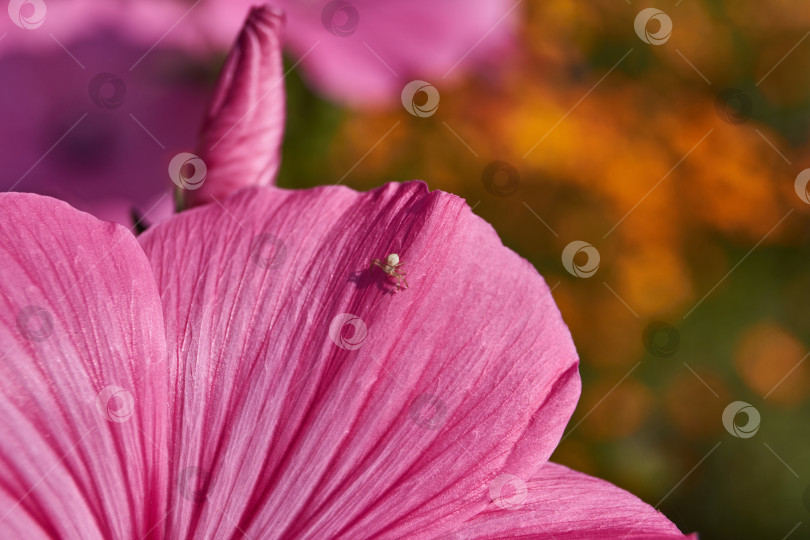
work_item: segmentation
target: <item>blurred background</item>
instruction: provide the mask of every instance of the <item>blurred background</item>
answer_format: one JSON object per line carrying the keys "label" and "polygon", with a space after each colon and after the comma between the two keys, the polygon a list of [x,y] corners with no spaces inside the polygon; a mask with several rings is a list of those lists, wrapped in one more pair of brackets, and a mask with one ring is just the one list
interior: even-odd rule
{"label": "blurred background", "polygon": [[[810,104],[810,5],[784,0],[667,0],[420,1],[280,1],[275,4],[287,10],[288,115],[279,185],[291,188],[340,183],[359,190],[416,178],[460,196],[498,231],[505,244],[532,262],[548,282],[581,355],[583,396],[553,460],[611,481],[658,507],[685,532],[698,531],[701,538],[810,538],[810,362],[806,362],[810,340],[810,211],[808,136]],[[216,77],[251,3],[238,0],[96,2],[12,0],[0,28],[0,188],[52,195],[105,219],[146,226],[171,215],[172,200],[167,164],[180,151],[194,151],[197,132]]]}

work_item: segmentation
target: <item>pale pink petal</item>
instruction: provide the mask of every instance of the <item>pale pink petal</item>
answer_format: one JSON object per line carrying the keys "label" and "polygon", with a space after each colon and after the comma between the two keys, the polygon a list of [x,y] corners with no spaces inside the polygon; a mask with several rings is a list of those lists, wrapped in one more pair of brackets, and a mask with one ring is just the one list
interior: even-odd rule
{"label": "pale pink petal", "polygon": [[184,192],[191,206],[202,204],[224,197],[243,186],[273,184],[280,162],[280,153],[284,127],[285,109],[283,70],[279,35],[284,19],[280,12],[267,7],[252,9],[221,73],[214,97],[201,130],[199,153],[207,168],[207,175],[200,188]]}
{"label": "pale pink petal", "polygon": [[161,306],[149,264],[133,236],[121,226],[97,220],[54,199],[28,194],[1,194],[0,208],[0,352],[0,537],[119,538],[159,536],[155,528],[165,515],[167,370]]}
{"label": "pale pink petal", "polygon": [[607,539],[647,540],[684,538],[683,534],[661,513],[635,496],[607,482],[550,462],[525,481],[518,477],[503,477],[491,487],[489,495],[490,504],[488,508],[461,526],[451,535],[446,536],[447,540],[522,538],[569,540],[584,540]]}
{"label": "pale pink petal", "polygon": [[[289,29],[284,35],[289,47],[301,61],[301,68],[308,79],[322,92],[333,98],[358,106],[399,103],[401,93],[406,84],[415,79],[425,80],[441,90],[463,73],[478,69],[485,76],[492,76],[492,68],[502,64],[509,55],[511,39],[523,7],[513,0],[412,0],[405,2],[398,0],[321,0],[309,3],[296,0],[281,0],[281,5],[288,11]],[[480,69],[489,63],[490,70]]]}
{"label": "pale pink petal", "polygon": [[[183,1],[149,0],[104,0],[36,0],[28,1],[5,2],[0,19],[0,35],[6,34],[0,54],[4,54],[10,49],[51,50],[55,44],[51,34],[63,44],[104,27],[113,29],[118,37],[140,44],[141,51],[126,63],[127,68],[156,43],[173,46],[181,45],[190,52],[209,53],[232,42],[239,24],[238,18],[242,18],[250,5],[240,8],[237,13],[231,15],[227,24],[215,37],[216,44],[212,43],[212,36],[203,32],[214,27],[214,21],[199,21],[195,15],[201,14],[199,7],[189,11],[190,4]],[[177,22],[170,33],[166,30]]]}
{"label": "pale pink petal", "polygon": [[[170,453],[174,465],[169,504],[176,509],[167,519],[168,535],[228,536],[238,526],[248,537],[399,538],[445,533],[487,507],[489,484],[503,472],[528,477],[547,460],[574,408],[580,387],[575,348],[545,283],[530,264],[503,246],[491,226],[472,213],[461,198],[414,183],[386,185],[367,194],[336,186],[293,192],[272,187],[244,189],[222,202],[187,211],[138,237],[153,264],[165,309],[173,393]],[[395,293],[395,282],[368,263],[389,253],[399,253],[410,288]]]}

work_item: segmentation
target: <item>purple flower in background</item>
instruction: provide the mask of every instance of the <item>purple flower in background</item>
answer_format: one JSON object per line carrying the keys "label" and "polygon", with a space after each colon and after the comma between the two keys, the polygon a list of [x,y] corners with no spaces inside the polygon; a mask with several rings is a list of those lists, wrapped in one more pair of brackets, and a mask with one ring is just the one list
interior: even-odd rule
{"label": "purple flower in background", "polygon": [[[404,86],[413,79],[426,79],[436,86],[469,70],[490,69],[499,65],[512,47],[516,23],[522,6],[512,0],[409,0],[278,0],[272,4],[286,11],[288,24],[283,38],[294,60],[317,90],[336,100],[359,106],[397,102]],[[82,0],[26,0],[22,14],[30,15],[34,31],[28,31],[7,20],[0,21],[0,33],[8,32],[7,40],[16,45],[54,48],[50,33],[64,43],[98,26],[108,25],[142,45],[144,54],[155,43],[176,45],[205,56],[230,45],[240,26],[244,12],[254,3],[250,0],[210,0],[202,2],[143,0],[114,0],[102,2]],[[41,20],[34,15],[34,6],[47,6]]]}
{"label": "purple flower in background", "polygon": [[[675,526],[651,507],[609,483],[548,463],[581,391],[576,350],[545,283],[529,263],[503,246],[493,229],[456,196],[427,189],[424,183],[389,184],[364,194],[337,185],[293,192],[268,185],[278,164],[278,147],[255,145],[248,159],[229,138],[250,146],[252,137],[278,145],[284,117],[272,102],[281,97],[279,73],[279,14],[269,9],[254,8],[226,66],[202,136],[222,142],[206,154],[213,165],[204,178],[184,184],[195,172],[181,171],[178,183],[196,188],[225,181],[224,188],[208,187],[195,208],[152,227],[137,239],[123,227],[100,221],[53,199],[29,194],[2,194],[0,221],[0,395],[0,527],[1,537],[124,538],[248,537],[253,538],[683,538]],[[368,271],[369,261],[396,251],[407,268],[410,288],[395,293],[389,277]],[[231,174],[250,175],[241,185],[228,182]],[[230,118],[244,119],[225,130]],[[194,156],[192,167],[206,167]]]}
{"label": "purple flower in background", "polygon": [[141,47],[123,41],[108,28],[63,44],[67,52],[51,40],[52,50],[15,48],[0,56],[0,115],[0,146],[4,160],[0,189],[33,192],[54,196],[98,217],[132,225],[132,210],[153,222],[171,213],[172,203],[165,165],[173,154],[194,146],[194,135],[207,94],[177,67],[187,65],[189,60],[172,49],[160,48],[151,51],[151,62],[129,69],[141,51]]}

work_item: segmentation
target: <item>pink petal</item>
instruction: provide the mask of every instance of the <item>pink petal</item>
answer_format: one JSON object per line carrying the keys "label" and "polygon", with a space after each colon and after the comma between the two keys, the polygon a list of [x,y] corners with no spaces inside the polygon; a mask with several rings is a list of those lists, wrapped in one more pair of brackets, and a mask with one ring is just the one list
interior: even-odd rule
{"label": "pink petal", "polygon": [[283,14],[266,6],[252,9],[220,75],[215,94],[200,133],[200,155],[207,168],[207,177],[200,188],[185,193],[190,206],[202,204],[224,197],[243,186],[272,184],[280,164],[280,152],[284,129],[285,107],[283,71],[279,34],[283,23]]}
{"label": "pink petal", "polygon": [[492,486],[490,493],[491,504],[487,509],[458,528],[448,539],[542,538],[566,540],[620,539],[635,540],[643,539],[647,540],[684,538],[683,534],[662,514],[633,495],[607,482],[550,462],[548,462],[526,482],[517,477],[504,477]]}
{"label": "pink petal", "polygon": [[[473,214],[462,199],[439,191],[428,193],[425,183],[390,184],[365,194],[339,186],[292,192],[272,187],[245,189],[222,202],[183,213],[138,237],[152,263],[161,292],[166,319],[173,393],[170,453],[174,466],[169,504],[177,509],[167,520],[167,535],[182,536],[189,530],[203,538],[229,535],[237,525],[248,537],[398,537],[437,534],[450,530],[486,507],[489,484],[504,472],[528,477],[547,460],[575,406],[580,387],[575,349],[547,286],[529,263],[503,246],[491,226]],[[393,252],[400,255],[411,288],[394,293],[395,283],[368,262]]]}
{"label": "pink petal", "polygon": [[133,236],[124,227],[100,221],[53,199],[29,194],[2,194],[0,220],[0,327],[0,418],[0,537],[118,538],[146,536],[165,515],[166,446],[165,415],[167,384],[162,311],[149,264]]}

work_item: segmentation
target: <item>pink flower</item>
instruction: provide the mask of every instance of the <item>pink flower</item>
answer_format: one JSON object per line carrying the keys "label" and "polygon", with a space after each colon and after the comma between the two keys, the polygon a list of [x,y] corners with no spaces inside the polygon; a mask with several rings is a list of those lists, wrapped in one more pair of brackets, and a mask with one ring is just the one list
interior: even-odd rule
{"label": "pink flower", "polygon": [[[506,538],[682,538],[676,527],[654,509],[612,485],[547,462],[578,400],[580,385],[575,348],[545,283],[529,263],[503,246],[494,231],[458,198],[412,181],[360,194],[342,186],[295,191],[252,185],[152,227],[137,239],[122,226],[100,221],[61,202],[34,194],[0,194],[0,271],[0,351],[0,530],[1,537],[118,538],[245,537],[256,538]],[[266,84],[254,69],[278,53],[278,17],[268,9],[253,10],[225,75],[240,94],[255,97]],[[392,280],[369,270],[369,259],[399,253],[411,288],[394,293]],[[258,115],[228,134],[262,133],[282,120]],[[268,154],[247,161],[243,171],[267,171]]]}

